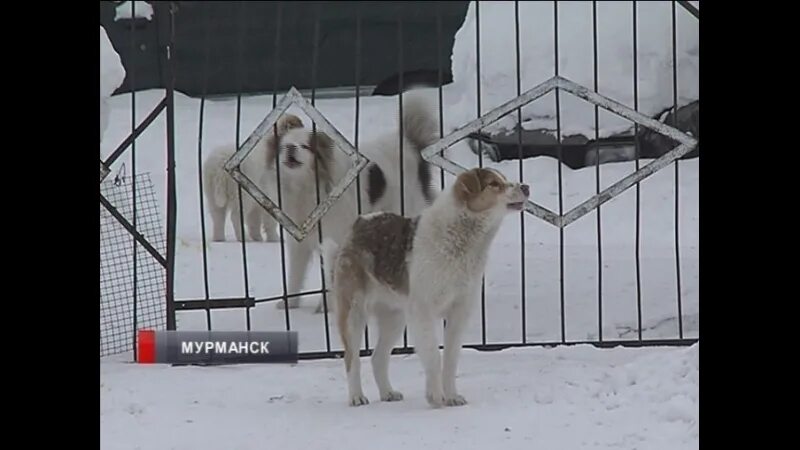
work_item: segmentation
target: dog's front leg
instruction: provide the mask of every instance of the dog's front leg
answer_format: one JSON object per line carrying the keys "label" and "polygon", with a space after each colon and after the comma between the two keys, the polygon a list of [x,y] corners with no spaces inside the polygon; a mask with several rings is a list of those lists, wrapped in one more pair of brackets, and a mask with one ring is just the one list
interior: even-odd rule
{"label": "dog's front leg", "polygon": [[262,223],[265,229],[266,234],[268,242],[280,242],[281,240],[279,229],[277,222],[269,213],[263,212]]}
{"label": "dog's front leg", "polygon": [[442,382],[442,372],[441,359],[435,329],[436,320],[430,305],[426,304],[424,298],[412,297],[412,301],[410,327],[414,341],[415,351],[418,355],[424,368],[426,379],[426,398],[429,404],[434,407],[442,407],[445,403],[445,399]]}
{"label": "dog's front leg", "polygon": [[446,316],[446,327],[444,333],[443,368],[443,389],[446,406],[458,406],[465,405],[467,402],[464,397],[458,394],[456,387],[456,376],[459,357],[463,340],[463,334],[464,328],[469,316],[469,306],[466,302],[460,301],[456,301],[451,307]]}

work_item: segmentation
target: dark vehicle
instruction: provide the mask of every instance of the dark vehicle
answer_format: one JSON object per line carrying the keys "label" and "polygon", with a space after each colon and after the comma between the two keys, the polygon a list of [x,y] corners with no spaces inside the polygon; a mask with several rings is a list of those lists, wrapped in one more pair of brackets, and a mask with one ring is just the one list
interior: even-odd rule
{"label": "dark vehicle", "polygon": [[[258,2],[190,1],[176,2],[174,58],[177,90],[189,96],[252,94],[287,91],[292,85],[301,90],[315,88],[323,92],[327,89],[358,86],[367,87],[367,92],[382,95],[396,95],[402,73],[403,84],[422,84],[434,86],[451,82],[451,53],[456,32],[463,22],[468,6],[466,1],[434,2],[361,2],[349,1],[327,2]],[[101,21],[129,74],[117,93],[139,90],[164,87],[160,49],[166,42],[165,18],[157,9],[151,21],[145,18],[114,20],[118,2],[100,2]]]}

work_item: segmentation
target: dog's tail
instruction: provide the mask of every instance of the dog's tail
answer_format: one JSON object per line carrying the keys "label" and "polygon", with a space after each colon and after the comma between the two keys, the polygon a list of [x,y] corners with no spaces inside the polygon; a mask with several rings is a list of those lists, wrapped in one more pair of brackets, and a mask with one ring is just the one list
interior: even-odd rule
{"label": "dog's tail", "polygon": [[430,164],[422,158],[421,151],[438,140],[440,136],[439,116],[431,100],[433,91],[429,89],[415,89],[404,92],[402,102],[402,128],[405,139],[411,143],[418,156],[416,175],[420,185],[422,195],[428,204],[432,203],[435,197]]}
{"label": "dog's tail", "polygon": [[234,149],[225,147],[217,147],[206,160],[203,165],[203,170],[204,188],[213,205],[219,208],[225,208],[234,194],[235,186],[235,182],[224,169],[224,165],[234,152]]}
{"label": "dog's tail", "polygon": [[232,195],[230,187],[231,181],[229,174],[225,171],[223,166],[219,166],[213,175],[213,183],[214,187],[213,194],[214,204],[220,208],[225,207]]}
{"label": "dog's tail", "polygon": [[404,92],[402,100],[402,127],[405,138],[412,143],[415,149],[419,151],[439,140],[440,135],[438,115],[433,104],[430,100],[430,90],[415,89]]}

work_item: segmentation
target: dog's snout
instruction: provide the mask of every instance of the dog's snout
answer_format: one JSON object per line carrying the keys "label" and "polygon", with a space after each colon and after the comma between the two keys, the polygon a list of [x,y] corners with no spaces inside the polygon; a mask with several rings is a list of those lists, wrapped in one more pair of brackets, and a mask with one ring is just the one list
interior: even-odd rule
{"label": "dog's snout", "polygon": [[526,184],[521,184],[520,186],[520,190],[526,195],[524,196],[529,196],[530,194],[530,189],[528,185]]}

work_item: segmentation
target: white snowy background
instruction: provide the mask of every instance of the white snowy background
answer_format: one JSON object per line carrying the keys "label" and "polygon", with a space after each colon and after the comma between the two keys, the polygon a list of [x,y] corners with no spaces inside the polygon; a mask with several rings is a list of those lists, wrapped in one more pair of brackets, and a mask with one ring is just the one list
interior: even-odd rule
{"label": "white snowy background", "polygon": [[[493,353],[465,352],[459,380],[469,406],[429,412],[424,403],[421,367],[414,355],[393,358],[392,375],[408,400],[398,404],[374,404],[358,409],[346,408],[344,366],[337,360],[303,362],[295,366],[195,368],[148,367],[125,364],[131,354],[101,360],[101,444],[104,449],[161,448],[191,449],[308,448],[368,448],[409,445],[425,448],[625,448],[686,449],[698,447],[698,344],[688,349],[657,348],[600,350],[585,345],[552,349],[516,349]],[[677,269],[680,273],[683,336],[699,336],[699,248],[698,159],[675,164],[640,183],[640,249],[642,334],[645,339],[678,338]],[[603,339],[637,339],[636,226],[636,192],[633,188],[600,208],[602,262],[598,261],[597,210],[564,229],[564,329],[567,341],[597,340],[599,332],[598,314],[601,310]],[[559,229],[529,215],[509,217],[495,242],[486,274],[486,342],[520,342],[524,319],[527,341],[561,341]],[[201,100],[176,94],[175,138],[178,198],[176,298],[205,299],[203,268],[198,162],[215,146],[236,140],[236,99],[205,101],[202,135],[199,126]],[[654,114],[673,104],[671,6],[668,2],[639,2],[639,105],[641,111]],[[483,112],[517,95],[513,2],[481,2],[481,107]],[[633,108],[632,10],[629,2],[598,2],[599,92]],[[559,74],[587,86],[593,87],[592,2],[560,2],[559,7]],[[553,75],[553,3],[520,2],[522,91]],[[475,7],[472,3],[453,50],[454,82],[444,88],[444,114],[446,131],[478,116],[475,98]],[[206,243],[210,298],[245,295],[241,243]],[[533,200],[557,212],[559,194],[558,161],[547,157],[487,164],[531,185]],[[280,243],[247,243],[249,294],[258,298],[282,294]],[[678,6],[678,103],[698,99],[698,22]],[[163,115],[137,139],[137,171],[150,172],[163,210],[166,197],[165,121]],[[358,142],[392,130],[397,97],[361,97]],[[108,97],[108,125],[101,143],[101,157],[106,157],[130,132],[132,94]],[[300,310],[291,310],[291,328],[300,331],[300,351],[326,350],[325,316],[313,314],[314,296]],[[574,171],[562,165],[564,212],[595,194],[596,170],[592,167]],[[594,106],[561,95],[562,132],[594,135]],[[315,106],[353,143],[355,98],[318,100]],[[101,30],[101,98],[121,84],[125,72]],[[273,96],[242,97],[240,140],[244,140],[271,108]],[[525,128],[552,128],[555,101],[550,94],[524,109]],[[285,330],[285,315],[268,302],[250,310],[251,327],[256,330]],[[211,313],[213,329],[244,330],[248,319],[244,310],[218,310]],[[636,170],[634,161],[600,166],[600,190]],[[135,93],[137,124],[162,99],[163,89]],[[206,329],[205,311],[178,313],[178,329]],[[462,142],[447,154],[465,166],[478,165],[477,157]],[[601,111],[599,134],[606,135],[631,125]],[[480,314],[476,314],[467,335],[468,344],[482,342]],[[320,287],[319,268],[315,261],[305,285],[308,290]],[[368,362],[363,370],[367,395],[377,401]],[[331,348],[341,349],[334,321],[329,319]],[[131,151],[113,165],[115,170],[132,157]],[[602,288],[598,279],[598,264],[602,264]],[[513,126],[513,115],[499,127]]]}

